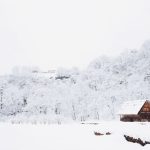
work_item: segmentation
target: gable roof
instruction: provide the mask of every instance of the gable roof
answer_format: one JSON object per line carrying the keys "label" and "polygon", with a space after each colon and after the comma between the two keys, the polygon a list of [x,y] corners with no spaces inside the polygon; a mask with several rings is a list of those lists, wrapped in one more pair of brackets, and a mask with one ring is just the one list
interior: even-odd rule
{"label": "gable roof", "polygon": [[127,101],[123,103],[121,107],[119,112],[117,113],[120,114],[136,114],[134,115],[138,114],[138,113],[141,109],[144,104],[147,100],[134,100],[130,101]]}

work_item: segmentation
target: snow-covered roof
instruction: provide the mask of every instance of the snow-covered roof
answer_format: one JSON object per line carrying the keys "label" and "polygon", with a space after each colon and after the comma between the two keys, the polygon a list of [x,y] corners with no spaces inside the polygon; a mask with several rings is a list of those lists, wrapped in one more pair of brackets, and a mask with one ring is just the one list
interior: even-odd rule
{"label": "snow-covered roof", "polygon": [[138,114],[138,113],[144,104],[147,100],[133,100],[131,101],[127,101],[123,103],[118,113],[119,114]]}

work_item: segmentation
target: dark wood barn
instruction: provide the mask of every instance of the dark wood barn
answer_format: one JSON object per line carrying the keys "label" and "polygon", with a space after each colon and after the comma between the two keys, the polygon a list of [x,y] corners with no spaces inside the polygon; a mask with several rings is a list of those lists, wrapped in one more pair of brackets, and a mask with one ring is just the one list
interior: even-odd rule
{"label": "dark wood barn", "polygon": [[137,101],[132,101],[124,102],[119,113],[120,116],[120,120],[123,121],[129,122],[138,121],[150,121],[150,101],[148,100],[135,100]]}

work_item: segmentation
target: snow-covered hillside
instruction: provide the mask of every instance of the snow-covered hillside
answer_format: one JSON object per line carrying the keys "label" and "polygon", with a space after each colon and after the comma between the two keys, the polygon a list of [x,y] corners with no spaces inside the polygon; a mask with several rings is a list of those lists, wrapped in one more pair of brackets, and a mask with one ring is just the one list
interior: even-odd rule
{"label": "snow-covered hillside", "polygon": [[50,77],[39,75],[41,76],[35,76],[35,73],[30,72],[26,73],[18,73],[16,72],[10,75],[0,77],[0,117],[2,121],[6,120],[25,121],[47,121],[53,123],[57,123],[75,121],[99,120],[108,119],[112,119],[116,117],[116,113],[120,105],[124,101],[129,100],[142,99],[146,99],[150,98],[150,42],[145,42],[142,47],[138,50],[132,50],[126,51],[117,58],[100,57],[93,61],[89,65],[84,71],[80,71],[76,68],[68,70],[62,68],[57,70],[55,76]]}

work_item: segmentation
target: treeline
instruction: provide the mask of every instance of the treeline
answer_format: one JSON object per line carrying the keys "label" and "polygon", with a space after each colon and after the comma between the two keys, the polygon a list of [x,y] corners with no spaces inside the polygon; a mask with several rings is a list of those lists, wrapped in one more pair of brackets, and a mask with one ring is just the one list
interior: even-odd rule
{"label": "treeline", "polygon": [[42,75],[38,76],[38,72],[41,71],[37,68],[15,68],[12,74],[7,76],[0,76],[0,110],[1,120],[10,120],[16,119],[33,121],[34,120],[47,120],[50,122],[77,121],[98,120],[109,119],[113,119],[118,116],[116,115],[119,107],[122,102],[128,100],[142,99],[146,99],[150,98],[150,43],[146,42],[141,48],[140,50],[135,50],[127,51],[116,58],[112,58],[102,57],[98,58],[92,62],[90,64],[84,71],[80,71],[76,68],[68,70],[62,68],[57,70],[55,76],[46,76]]}

